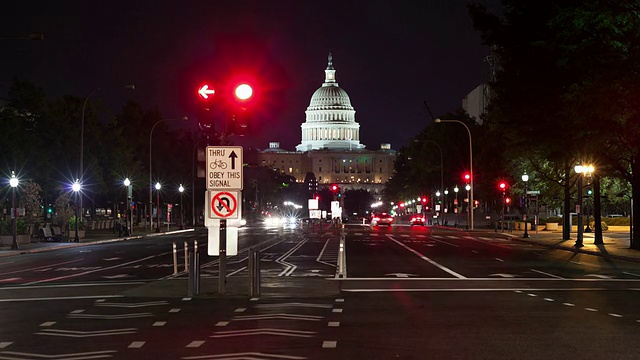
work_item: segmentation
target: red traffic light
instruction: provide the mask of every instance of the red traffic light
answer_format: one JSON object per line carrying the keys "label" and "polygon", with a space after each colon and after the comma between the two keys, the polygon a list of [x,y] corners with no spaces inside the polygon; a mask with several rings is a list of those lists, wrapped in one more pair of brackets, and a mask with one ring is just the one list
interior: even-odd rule
{"label": "red traffic light", "polygon": [[331,191],[333,192],[337,192],[339,191],[339,187],[337,185],[333,184],[332,186],[331,184]]}
{"label": "red traffic light", "polygon": [[463,179],[467,182],[469,182],[471,178],[471,177],[470,173],[464,173],[463,175]]}
{"label": "red traffic light", "polygon": [[205,84],[198,89],[198,93],[201,98],[207,100],[211,98],[215,93],[215,90],[212,88],[208,86],[210,85]]}
{"label": "red traffic light", "polygon": [[506,204],[509,204],[511,201],[512,200],[508,197],[506,197],[505,200]]}
{"label": "red traffic light", "polygon": [[499,183],[499,189],[503,191],[507,189],[508,185],[506,182],[503,181]]}
{"label": "red traffic light", "polygon": [[424,197],[421,199],[422,203],[425,203],[429,200],[425,197]]}
{"label": "red traffic light", "polygon": [[234,91],[234,96],[235,94],[236,98],[243,101],[247,100],[251,98],[253,94],[253,90],[251,86],[245,83],[244,83],[237,86]]}

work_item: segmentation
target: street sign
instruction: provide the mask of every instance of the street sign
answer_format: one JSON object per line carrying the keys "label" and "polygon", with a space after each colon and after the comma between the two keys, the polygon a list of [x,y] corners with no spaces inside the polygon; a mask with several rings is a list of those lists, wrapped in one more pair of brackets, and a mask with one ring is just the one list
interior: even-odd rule
{"label": "street sign", "polygon": [[529,189],[526,193],[529,195],[539,195],[540,193],[540,191],[530,190]]}
{"label": "street sign", "polygon": [[238,219],[239,216],[238,205],[240,201],[240,193],[237,191],[209,191],[209,218],[214,219]]}
{"label": "street sign", "polygon": [[[207,252],[209,256],[220,256],[220,235],[219,224],[218,227],[210,227],[208,233],[208,241]],[[226,256],[234,256],[238,254],[238,227],[226,227]]]}
{"label": "street sign", "polygon": [[243,148],[240,146],[208,146],[206,149],[206,184],[208,190],[239,190],[243,189]]}
{"label": "street sign", "polygon": [[309,199],[308,202],[308,209],[311,210],[318,210],[319,208],[319,203],[318,199],[314,199]]}
{"label": "street sign", "polygon": [[320,210],[309,210],[309,217],[315,219],[320,219],[322,214],[322,211]]}

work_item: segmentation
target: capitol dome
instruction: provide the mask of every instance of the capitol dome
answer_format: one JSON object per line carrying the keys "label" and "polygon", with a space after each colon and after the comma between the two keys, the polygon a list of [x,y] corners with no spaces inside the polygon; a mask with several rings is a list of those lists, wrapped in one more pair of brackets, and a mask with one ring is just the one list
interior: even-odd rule
{"label": "capitol dome", "polygon": [[301,125],[302,131],[302,143],[296,146],[296,151],[306,151],[324,149],[334,149],[345,150],[362,149],[366,147],[359,142],[359,125],[355,120],[355,112],[347,92],[339,86],[336,81],[331,54],[329,54],[327,67],[325,71],[325,80],[321,87],[315,91],[311,98],[310,103],[306,111],[306,122]]}

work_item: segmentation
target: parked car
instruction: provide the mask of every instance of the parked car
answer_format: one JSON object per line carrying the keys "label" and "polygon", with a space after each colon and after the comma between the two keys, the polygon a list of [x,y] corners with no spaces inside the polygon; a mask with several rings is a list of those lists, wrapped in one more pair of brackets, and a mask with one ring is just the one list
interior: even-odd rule
{"label": "parked car", "polygon": [[422,226],[425,225],[426,220],[424,216],[422,215],[412,215],[409,221],[410,225],[418,225]]}
{"label": "parked car", "polygon": [[394,220],[392,216],[389,214],[385,212],[380,212],[378,213],[373,213],[371,217],[371,225],[374,226],[384,225],[391,226]]}

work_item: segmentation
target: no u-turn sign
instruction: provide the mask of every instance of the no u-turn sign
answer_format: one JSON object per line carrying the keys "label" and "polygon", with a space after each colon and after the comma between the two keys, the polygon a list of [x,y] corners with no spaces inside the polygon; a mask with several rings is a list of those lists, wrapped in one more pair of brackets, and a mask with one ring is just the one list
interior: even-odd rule
{"label": "no u-turn sign", "polygon": [[209,203],[210,205],[209,218],[214,219],[239,219],[238,203],[240,198],[238,191],[209,191]]}

